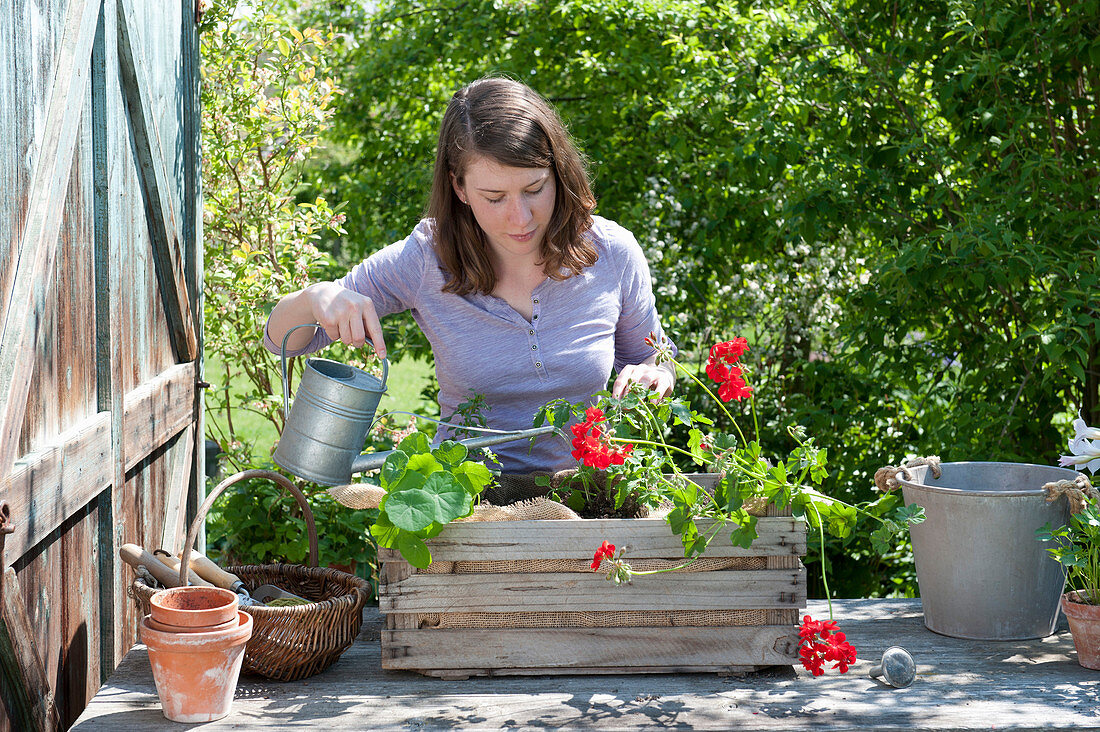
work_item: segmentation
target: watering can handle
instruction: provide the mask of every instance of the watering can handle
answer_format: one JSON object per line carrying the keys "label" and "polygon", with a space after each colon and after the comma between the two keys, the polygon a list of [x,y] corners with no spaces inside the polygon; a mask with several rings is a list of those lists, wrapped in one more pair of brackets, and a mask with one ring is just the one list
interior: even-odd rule
{"label": "watering can handle", "polygon": [[[289,401],[289,391],[287,367],[287,357],[286,350],[287,342],[291,333],[300,328],[307,327],[321,328],[319,323],[313,322],[295,326],[289,329],[282,340],[281,347],[281,372],[282,388],[284,407],[284,418],[288,417],[290,412]],[[383,358],[382,363],[383,372],[381,382],[381,387],[384,391],[388,375],[388,359]]]}

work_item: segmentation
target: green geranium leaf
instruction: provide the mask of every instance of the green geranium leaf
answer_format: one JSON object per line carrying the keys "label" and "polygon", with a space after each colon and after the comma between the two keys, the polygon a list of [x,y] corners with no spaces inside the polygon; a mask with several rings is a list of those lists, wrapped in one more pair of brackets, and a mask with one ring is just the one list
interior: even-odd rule
{"label": "green geranium leaf", "polygon": [[737,444],[737,438],[733,435],[726,433],[719,433],[714,435],[714,447],[718,450],[722,451],[736,448]]}
{"label": "green geranium leaf", "polygon": [[739,523],[738,527],[731,532],[730,537],[732,545],[747,549],[751,547],[752,544],[758,536],[756,529],[758,518],[744,514],[744,516],[738,518]]}
{"label": "green geranium leaf", "polygon": [[888,527],[883,527],[871,532],[870,537],[873,550],[879,554],[885,554],[893,550],[892,544],[893,534]]}
{"label": "green geranium leaf", "polygon": [[685,551],[685,557],[689,557],[699,555],[704,553],[709,543],[707,536],[702,534],[697,534],[688,542],[684,543]]}
{"label": "green geranium leaf", "polygon": [[685,552],[685,557],[691,556],[693,548],[697,547],[697,542],[699,538],[699,534],[697,526],[692,519],[682,524],[682,531],[676,532],[680,535],[682,544]]}
{"label": "green geranium leaf", "polygon": [[691,414],[693,423],[700,424],[707,426],[713,426],[714,422],[712,419],[703,414],[692,411]]}
{"label": "green geranium leaf", "polygon": [[902,524],[906,523],[913,524],[922,523],[925,519],[925,515],[924,508],[917,504],[910,504],[910,505],[898,508],[894,514],[895,520]]}
{"label": "green geranium leaf", "polygon": [[675,400],[669,405],[676,423],[686,425],[690,425],[694,422],[692,411],[684,404]]}
{"label": "green geranium leaf", "polygon": [[420,569],[423,569],[429,566],[432,560],[430,552],[426,544],[418,537],[412,534],[405,532],[401,532],[397,542],[397,549],[406,560],[413,566]]}
{"label": "green geranium leaf", "polygon": [[717,505],[723,512],[731,514],[741,508],[743,504],[743,498],[740,494],[735,475],[730,473],[725,473],[715,488],[714,497]]}
{"label": "green geranium leaf", "polygon": [[678,506],[669,512],[666,520],[674,534],[682,535],[686,531],[689,524],[694,527],[690,514],[686,507]]}

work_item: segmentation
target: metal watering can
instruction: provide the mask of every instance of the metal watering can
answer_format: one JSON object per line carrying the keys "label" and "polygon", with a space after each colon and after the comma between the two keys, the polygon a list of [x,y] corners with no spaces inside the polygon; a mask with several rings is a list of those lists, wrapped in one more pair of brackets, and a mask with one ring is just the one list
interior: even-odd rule
{"label": "metal watering can", "polygon": [[[353,474],[380,468],[392,451],[362,453],[381,397],[385,393],[389,364],[384,358],[381,380],[359,369],[339,362],[321,358],[307,358],[293,406],[289,402],[286,345],[291,332],[303,327],[320,327],[315,323],[306,323],[290,329],[283,338],[281,351],[282,383],[286,420],[281,438],[273,455],[275,463],[301,478],[325,485],[341,485],[349,483]],[[520,431],[477,430],[495,434],[458,441],[469,448],[485,447],[513,440],[533,437],[553,432],[552,425]]]}

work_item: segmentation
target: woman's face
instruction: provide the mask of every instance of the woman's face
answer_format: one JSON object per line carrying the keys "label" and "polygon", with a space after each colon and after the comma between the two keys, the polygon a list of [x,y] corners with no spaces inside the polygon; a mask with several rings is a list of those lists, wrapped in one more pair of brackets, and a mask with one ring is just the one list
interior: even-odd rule
{"label": "woman's face", "polygon": [[478,156],[466,168],[464,186],[452,177],[454,189],[460,199],[467,202],[497,257],[538,255],[541,245],[554,210],[556,195],[555,179],[550,168],[520,168],[501,165],[492,159]]}

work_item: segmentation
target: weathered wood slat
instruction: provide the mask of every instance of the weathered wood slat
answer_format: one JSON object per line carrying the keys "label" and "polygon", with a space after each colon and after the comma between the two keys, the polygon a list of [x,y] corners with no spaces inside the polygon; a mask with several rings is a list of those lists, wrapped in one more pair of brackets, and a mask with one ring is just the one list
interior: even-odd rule
{"label": "weathered wood slat", "polygon": [[559,673],[568,670],[614,667],[623,671],[660,667],[665,672],[675,673],[689,669],[717,671],[744,664],[771,665],[789,664],[799,642],[797,631],[793,626],[744,626],[740,627],[614,628],[382,630],[383,643],[394,651],[392,657],[383,656],[382,663],[384,669],[538,669]]}
{"label": "weathered wood slat", "polygon": [[9,503],[16,521],[14,533],[8,536],[5,548],[5,563],[9,565],[92,500],[112,479],[110,414],[102,412],[59,436],[56,445],[25,456],[15,467],[15,471],[0,482],[0,493]]}
{"label": "weathered wood slat", "polygon": [[174,447],[174,455],[171,462],[168,484],[168,495],[166,499],[164,525],[159,546],[175,554],[182,550],[187,528],[185,524],[188,492],[192,476],[191,466],[193,459],[195,424],[189,424],[179,436]]}
{"label": "weathered wood slat", "polygon": [[130,114],[135,143],[134,147],[151,224],[155,268],[173,345],[179,361],[193,361],[198,355],[198,344],[189,288],[182,264],[177,222],[170,194],[169,178],[164,167],[161,139],[150,102],[150,86],[133,30],[134,14],[130,0],[117,0],[118,55],[123,91]]}
{"label": "weathered wood slat", "polygon": [[98,575],[100,604],[100,677],[103,682],[123,656],[126,648],[136,634],[132,625],[123,624],[128,599],[125,594],[125,571],[117,560],[117,547],[125,542],[116,518],[125,519],[119,509],[119,498],[126,484],[122,433],[124,389],[122,371],[124,339],[118,336],[123,329],[125,303],[122,293],[131,291],[115,251],[115,242],[125,241],[122,223],[124,216],[119,196],[111,193],[126,189],[122,174],[124,156],[116,153],[128,144],[128,132],[114,120],[121,115],[118,101],[121,97],[118,78],[116,6],[114,0],[103,0],[98,32],[92,55],[92,133],[94,204],[95,318],[96,371],[96,397],[99,410],[110,413],[114,429],[110,438],[113,474],[110,486],[100,495],[97,505],[99,535],[98,540]]}
{"label": "weathered wood slat", "polygon": [[50,732],[61,728],[61,720],[54,702],[54,692],[50,685],[41,656],[34,641],[35,631],[27,615],[18,578],[14,570],[7,567],[0,576],[2,605],[0,617],[0,659],[4,676],[4,702],[16,729],[36,730]]}
{"label": "weathered wood slat", "polygon": [[32,368],[37,351],[34,346],[36,332],[51,284],[62,217],[58,213],[62,208],[68,184],[81,117],[72,111],[82,107],[90,69],[89,58],[98,20],[99,2],[95,0],[72,0],[67,10],[63,39],[57,58],[43,136],[28,198],[28,214],[18,249],[14,281],[7,297],[6,313],[0,337],[0,423],[6,427],[0,431],[0,479],[10,474],[17,455],[20,428],[26,411]]}
{"label": "weathered wood slat", "polygon": [[63,605],[60,630],[67,652],[61,668],[64,680],[57,691],[57,706],[64,726],[71,725],[95,694],[101,683],[96,671],[100,666],[100,645],[92,630],[99,627],[99,615],[98,566],[91,559],[97,553],[98,535],[98,512],[89,506],[67,522],[60,540],[60,567],[59,584],[65,590],[55,603]]}
{"label": "weathered wood slat", "polygon": [[197,379],[195,362],[188,362],[171,368],[127,393],[124,399],[123,431],[125,464],[128,471],[152,452],[189,425],[195,420],[195,392]]}
{"label": "weathered wood slat", "polygon": [[[594,675],[598,676],[636,674],[696,674],[700,673],[726,675],[754,673],[765,667],[757,665],[730,664],[726,665],[688,666],[678,665],[674,667],[664,666],[631,666],[621,667],[599,666],[587,666],[583,668],[583,675],[588,676]],[[561,676],[572,672],[558,667],[529,667],[525,668],[440,669],[420,671],[423,675],[449,681],[464,681],[473,677],[520,677]]]}
{"label": "weathered wood slat", "polygon": [[[470,561],[548,559],[591,559],[600,541],[605,540],[619,547],[626,548],[628,560],[648,558],[683,558],[683,546],[664,520],[655,519],[595,519],[580,521],[463,522],[451,524],[429,542],[433,561]],[[790,517],[761,517],[757,525],[759,538],[749,550],[733,546],[728,539],[729,530],[716,536],[708,547],[706,557],[801,556],[806,552],[805,528],[803,522]],[[706,531],[711,524],[700,521],[700,532]],[[593,537],[600,537],[594,545]]]}
{"label": "weathered wood slat", "polygon": [[[0,493],[9,503],[14,516],[19,517],[15,532],[7,538],[5,557],[9,565],[83,507],[115,480],[110,413],[100,412],[90,419],[59,436],[55,445],[25,456],[15,466],[14,472],[0,482]],[[193,418],[195,380],[193,363],[179,365],[127,394],[124,427],[128,468],[142,461],[154,450],[191,425]]]}
{"label": "weathered wood slat", "polygon": [[379,602],[381,612],[556,612],[648,610],[704,610],[798,608],[805,604],[804,569],[791,570],[727,571],[672,573],[648,576],[632,584],[610,589],[603,574],[541,573],[415,575],[388,585]]}
{"label": "weathered wood slat", "polygon": [[[764,566],[768,569],[794,569],[801,566],[800,556],[805,554],[805,528],[799,533],[803,546],[799,556],[766,556]],[[786,608],[784,609],[769,609],[766,613],[766,624],[771,625],[795,625],[799,623],[799,610],[795,608]],[[772,517],[780,515],[780,510],[773,504],[769,504],[767,508],[767,516]]]}

